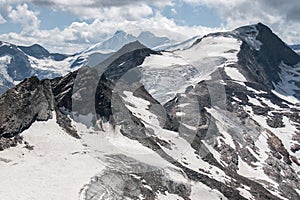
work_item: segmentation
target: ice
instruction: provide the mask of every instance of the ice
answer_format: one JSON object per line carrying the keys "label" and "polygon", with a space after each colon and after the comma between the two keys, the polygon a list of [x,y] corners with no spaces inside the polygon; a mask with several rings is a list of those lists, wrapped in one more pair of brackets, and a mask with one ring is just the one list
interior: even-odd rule
{"label": "ice", "polygon": [[257,94],[267,94],[267,92],[260,90],[252,89],[254,88],[246,86],[247,90],[253,92]]}
{"label": "ice", "polygon": [[194,85],[203,80],[209,80],[212,78],[209,76],[219,68],[229,65],[238,61],[237,54],[240,49],[241,41],[234,38],[221,36],[217,37],[210,36],[202,38],[201,42],[187,49],[170,52],[163,52],[162,55],[152,55],[146,58],[144,62],[140,67],[143,75],[141,81],[144,85],[147,91],[157,100],[161,103],[165,103],[171,99],[174,98],[177,93],[182,93],[189,85]]}
{"label": "ice", "polygon": [[221,200],[219,199],[225,200],[227,199],[223,194],[218,191],[214,189],[212,189],[201,183],[196,183],[192,188],[191,196],[190,197],[191,199],[204,200]]}
{"label": "ice", "polygon": [[247,82],[247,79],[241,74],[237,68],[231,67],[226,67],[224,68],[227,75],[233,80],[239,81],[242,82]]}
{"label": "ice", "polygon": [[166,191],[166,195],[162,194],[161,193],[157,194],[157,199],[162,200],[185,200],[179,196],[174,194],[170,194],[167,192]]}
{"label": "ice", "polygon": [[278,97],[290,103],[295,104],[300,104],[300,100],[299,100],[294,96],[290,94],[289,94],[285,91],[288,91],[284,89],[284,90],[281,88],[274,86],[277,88],[274,90],[272,90],[272,93],[276,95]]}
{"label": "ice", "polygon": [[168,52],[163,52],[162,55],[153,55],[149,57],[146,57],[146,58],[142,66],[148,69],[157,69],[174,66],[175,65],[189,65],[189,63],[183,58],[179,56],[174,53]]}
{"label": "ice", "polygon": [[76,60],[76,57],[69,57],[64,60],[60,61],[56,61],[54,60],[50,57],[48,58],[38,59],[32,56],[28,56],[32,68],[37,69],[57,74],[58,75],[64,75],[68,73],[77,69],[78,68],[72,68],[70,67],[72,63]]}
{"label": "ice", "polygon": [[253,98],[247,95],[248,100],[249,98],[249,103],[252,103],[254,105],[259,106],[263,107],[262,106],[259,100],[256,99],[258,98]]}

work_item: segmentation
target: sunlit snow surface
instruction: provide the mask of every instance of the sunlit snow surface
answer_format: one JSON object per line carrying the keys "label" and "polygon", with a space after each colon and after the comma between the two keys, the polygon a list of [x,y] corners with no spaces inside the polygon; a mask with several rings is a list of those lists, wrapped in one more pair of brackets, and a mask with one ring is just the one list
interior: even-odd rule
{"label": "sunlit snow surface", "polygon": [[201,42],[187,49],[170,52],[163,52],[162,55],[152,55],[146,58],[144,62],[140,67],[142,71],[143,75],[141,82],[145,85],[145,87],[152,96],[160,102],[164,103],[173,98],[177,92],[183,92],[188,86],[193,85],[201,81],[210,79],[210,74],[220,67],[222,67],[232,63],[237,62],[237,54],[240,48],[241,41],[231,37],[218,36],[216,37],[211,36],[202,38]]}
{"label": "sunlit snow surface", "polygon": [[[38,59],[34,57],[30,56],[27,57],[29,57],[29,61],[31,65],[34,69],[45,71],[49,74],[50,77],[47,78],[54,78],[50,76],[52,75],[50,74],[55,74],[58,76],[64,75],[74,70],[70,67],[72,64],[76,59],[75,57],[69,57],[64,60],[60,61],[56,61],[51,58],[48,58]],[[35,74],[38,75],[40,74]]]}
{"label": "sunlit snow surface", "polygon": [[56,199],[73,200],[78,199],[79,192],[85,184],[89,183],[91,177],[102,170],[104,165],[90,156],[87,148],[83,146],[81,142],[67,134],[58,126],[55,118],[45,122],[36,122],[27,130],[23,132],[24,140],[33,146],[33,150],[26,149],[24,144],[0,152],[0,167],[1,171],[0,176],[0,200],[52,200]]}
{"label": "sunlit snow surface", "polygon": [[246,78],[241,74],[237,68],[231,67],[226,67],[224,68],[227,75],[233,80],[235,80],[241,82],[247,82]]}

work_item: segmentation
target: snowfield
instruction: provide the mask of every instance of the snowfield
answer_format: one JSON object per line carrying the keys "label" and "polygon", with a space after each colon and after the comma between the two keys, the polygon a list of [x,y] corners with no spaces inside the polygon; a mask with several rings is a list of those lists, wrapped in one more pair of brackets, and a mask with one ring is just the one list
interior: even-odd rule
{"label": "snowfield", "polygon": [[17,147],[5,150],[0,152],[0,170],[1,168],[0,178],[1,182],[0,193],[1,200],[51,200],[58,199],[73,200],[78,199],[80,191],[85,184],[89,183],[91,177],[103,170],[104,166],[101,162],[93,158],[89,153],[87,148],[83,146],[80,140],[75,139],[65,133],[57,124],[55,118],[45,122],[36,122],[27,130],[23,132],[24,140],[31,146],[33,146],[33,150],[29,150],[23,145],[18,145]]}
{"label": "snowfield", "polygon": [[[201,42],[189,48],[182,50],[178,50],[171,52],[163,52],[162,55],[152,55],[146,58],[142,65],[140,66],[143,76],[141,81],[150,94],[161,103],[165,103],[171,99],[174,98],[177,93],[182,92],[189,86],[194,85],[203,80],[207,80],[211,79],[210,75],[220,67],[224,67],[233,63],[237,62],[237,54],[240,49],[241,41],[237,40],[236,38],[220,36],[216,37],[211,36],[202,38]],[[228,68],[232,74],[229,75],[236,75],[238,70],[232,71],[235,69]],[[244,81],[242,75],[238,74],[238,79]]]}

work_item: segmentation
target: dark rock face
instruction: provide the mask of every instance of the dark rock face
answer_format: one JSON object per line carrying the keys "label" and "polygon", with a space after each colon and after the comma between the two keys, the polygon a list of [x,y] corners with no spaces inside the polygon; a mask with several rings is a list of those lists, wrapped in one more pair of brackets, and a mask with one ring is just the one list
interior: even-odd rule
{"label": "dark rock face", "polygon": [[0,56],[11,55],[12,57],[11,63],[9,65],[7,71],[11,78],[12,77],[14,80],[21,81],[26,77],[29,77],[33,75],[33,69],[32,69],[28,60],[28,58],[23,52],[19,50],[17,46],[13,45],[5,45],[0,47]]}
{"label": "dark rock face", "polygon": [[268,87],[273,88],[272,82],[276,84],[281,80],[279,76],[281,70],[279,66],[282,62],[290,66],[293,66],[300,62],[300,56],[297,54],[288,46],[266,26],[260,23],[255,26],[258,30],[258,34],[255,39],[262,42],[259,50],[252,49],[248,44],[244,41],[241,47],[241,50],[238,55],[240,67],[248,72],[245,74],[249,75],[250,80],[254,80],[256,82],[261,83],[268,86]]}
{"label": "dark rock face", "polygon": [[54,108],[54,104],[50,81],[48,80],[39,81],[38,77],[33,77],[29,79],[26,79],[19,85],[12,89],[11,89],[0,98],[0,110],[1,116],[0,123],[1,137],[9,138],[19,134],[24,130],[30,127],[33,122],[37,120],[41,120],[45,121],[52,118],[52,112]]}
{"label": "dark rock face", "polygon": [[[96,111],[103,119],[109,120],[111,115],[112,115],[111,106],[112,92],[117,82],[122,83],[125,85],[131,85],[140,80],[141,75],[138,69],[135,68],[140,65],[141,65],[145,58],[151,54],[155,54],[155,52],[142,46],[142,47],[124,54],[113,61],[107,68],[102,75],[99,82],[97,86],[95,98],[96,98]],[[126,46],[133,45],[137,45],[135,44],[130,44]]]}
{"label": "dark rock face", "polygon": [[72,107],[72,101],[73,85],[78,71],[75,71],[75,72],[67,74],[66,76],[56,78],[51,81],[53,90],[53,94],[58,107],[61,108],[63,108],[69,111],[71,111]]}
{"label": "dark rock face", "polygon": [[[28,78],[32,76],[36,76],[40,79],[50,79],[61,75],[57,72],[40,68],[40,69],[33,66],[33,62],[42,68],[43,62],[39,63],[39,61],[32,61],[33,58],[40,60],[47,59],[55,61],[62,61],[69,57],[69,55],[62,54],[56,53],[51,53],[41,46],[37,44],[30,46],[18,46],[13,44],[5,43],[0,41],[0,57],[8,56],[7,63],[4,63],[4,69],[0,76],[2,83],[0,83],[0,94],[2,94],[9,89],[13,87],[16,81],[21,81],[26,78]],[[78,63],[74,63],[73,66],[78,66]]]}
{"label": "dark rock face", "polygon": [[[58,124],[64,128],[67,132],[73,136],[78,138],[76,131],[72,128],[70,119],[65,116],[58,108],[59,105],[61,105],[64,99],[60,99],[57,96],[57,88],[60,87],[59,81],[57,84],[56,79],[52,80],[48,80],[46,79],[41,81],[36,77],[32,77],[24,80],[22,83],[7,91],[0,99],[0,111],[1,115],[0,124],[0,138],[12,138],[21,134],[25,130],[29,128],[33,122],[38,121],[47,121],[53,117],[53,112],[56,112]],[[62,86],[61,92],[66,88]]]}
{"label": "dark rock face", "polygon": [[268,117],[267,123],[270,127],[275,128],[279,128],[284,127],[284,124],[282,120],[282,115],[278,114],[275,114],[275,115],[269,118]]}
{"label": "dark rock face", "polygon": [[[258,63],[255,57],[254,52],[256,50],[252,50],[249,45],[247,45],[244,41],[241,47],[241,51],[238,53],[239,63],[240,67],[246,71],[246,72],[247,80],[254,82],[256,82],[261,83],[263,87],[266,87],[273,88],[272,82],[271,80],[273,79],[278,80],[278,74],[279,70],[277,65],[277,69],[271,71],[270,75],[265,71],[263,66]],[[273,78],[269,80],[269,76],[273,76]]]}
{"label": "dark rock face", "polygon": [[289,47],[276,35],[272,32],[270,28],[260,23],[255,27],[258,29],[259,33],[256,40],[263,41],[263,45],[262,45],[259,53],[257,56],[259,63],[261,63],[265,66],[265,70],[267,71],[272,70],[270,71],[278,70],[277,66],[282,62],[290,66],[292,66],[300,62],[300,56],[297,54]]}
{"label": "dark rock face", "polygon": [[50,55],[50,54],[46,49],[41,46],[37,44],[34,44],[34,45],[27,47],[20,46],[19,48],[25,53],[29,55],[39,59],[49,57]]}
{"label": "dark rock face", "polygon": [[[26,79],[17,86],[4,94],[0,99],[0,113],[3,116],[0,121],[1,126],[0,129],[1,137],[9,138],[19,134],[24,130],[30,127],[33,122],[37,120],[47,120],[52,118],[52,112],[56,111],[58,123],[62,127],[73,136],[78,137],[75,130],[71,127],[71,122],[63,113],[73,111],[72,102],[80,104],[76,108],[87,108],[86,103],[90,100],[90,108],[96,105],[96,113],[102,118],[109,119],[111,114],[110,99],[114,83],[119,79],[129,70],[141,64],[146,56],[150,55],[153,51],[149,49],[138,49],[131,52],[130,51],[114,61],[107,69],[100,80],[96,70],[86,68],[69,74],[63,77],[59,77],[52,80],[46,80],[40,81],[37,77],[33,77]],[[90,90],[78,91],[74,86],[75,80],[80,81],[75,84],[79,89],[85,85],[93,88],[84,88]],[[76,114],[88,114],[91,110],[81,111]],[[76,99],[76,94],[84,98]],[[119,67],[120,63],[125,67]],[[84,102],[85,106],[79,106]],[[111,83],[110,87],[106,86]],[[97,89],[97,91],[91,91]]]}
{"label": "dark rock face", "polygon": [[[8,55],[12,57],[11,63],[9,64],[7,69],[8,73],[12,79],[17,81],[21,81],[25,78],[28,78],[36,73],[38,74],[42,73],[43,72],[37,73],[36,71],[36,70],[31,67],[28,56],[30,56],[34,57],[38,59],[48,58],[48,57],[52,58],[57,61],[65,60],[63,59],[67,58],[67,56],[63,54],[56,54],[58,53],[53,54],[49,53],[46,49],[41,46],[36,44],[28,47],[21,46],[17,46],[12,44],[8,44],[10,45],[6,45],[0,46],[0,56],[3,56]],[[41,74],[40,77],[43,77],[43,74]],[[48,75],[49,77],[49,73],[48,71]]]}
{"label": "dark rock face", "polygon": [[7,149],[11,147],[13,147],[17,146],[17,145],[22,143],[23,139],[22,136],[18,136],[18,135],[12,138],[10,138],[0,137],[0,151]]}
{"label": "dark rock face", "polygon": [[48,58],[49,57],[53,58],[53,60],[57,61],[61,61],[67,58],[68,56],[68,55],[56,53],[50,53],[48,50],[41,46],[37,44],[34,44],[34,45],[26,47],[24,46],[19,46],[19,47],[22,51],[28,55],[32,56],[38,59]]}

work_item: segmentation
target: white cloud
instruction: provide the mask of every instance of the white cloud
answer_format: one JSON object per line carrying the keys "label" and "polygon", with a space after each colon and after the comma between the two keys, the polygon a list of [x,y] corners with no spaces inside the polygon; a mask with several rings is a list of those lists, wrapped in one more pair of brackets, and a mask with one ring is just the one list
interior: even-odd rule
{"label": "white cloud", "polygon": [[8,2],[1,0],[0,1],[0,24],[6,23],[7,22],[8,14],[9,14],[11,10],[11,6],[8,3]]}
{"label": "white cloud", "polygon": [[105,7],[120,7],[128,5],[144,4],[151,5],[158,7],[162,7],[168,5],[172,5],[174,1],[170,0],[84,0],[86,1],[78,0],[32,0],[30,1],[38,5],[55,6],[66,7],[70,8],[75,7],[80,7],[82,8],[89,7],[93,8],[98,7],[104,8]]}
{"label": "white cloud", "polygon": [[0,13],[0,24],[6,23],[7,21],[7,19],[6,21]]}
{"label": "white cloud", "polygon": [[[5,40],[13,43],[25,45],[30,45],[34,43],[38,43],[44,46],[53,52],[60,52],[71,53],[78,52],[86,48],[111,36],[116,30],[124,30],[128,32],[138,34],[142,31],[149,30],[160,36],[167,36],[173,39],[183,40],[191,36],[205,34],[213,30],[205,27],[195,27],[179,26],[172,20],[160,14],[159,10],[160,6],[171,5],[172,1],[166,1],[158,0],[154,1],[146,0],[140,0],[134,1],[124,0],[120,1],[114,0],[107,0],[101,1],[102,8],[97,0],[93,0],[81,1],[77,0],[40,0],[34,2],[38,5],[46,5],[52,8],[58,8],[64,11],[69,11],[83,19],[93,19],[92,23],[82,22],[73,22],[67,27],[61,30],[57,28],[49,30],[39,30],[40,21],[37,12],[30,10],[27,4],[19,5],[15,8],[10,7],[10,11],[8,13],[8,17],[15,23],[21,23],[23,30],[20,34],[10,33],[0,35],[0,40]],[[146,3],[151,1],[151,6]],[[114,6],[120,3],[120,6]]]}
{"label": "white cloud", "polygon": [[176,9],[172,8],[171,11],[173,14],[177,14],[177,13]]}
{"label": "white cloud", "polygon": [[222,19],[227,23],[225,25],[227,29],[232,29],[243,25],[252,24],[256,23],[261,22],[271,27],[271,29],[281,37],[285,42],[290,43],[300,43],[300,34],[299,30],[300,24],[300,1],[298,0],[232,0],[181,0],[188,3],[195,4],[204,5],[209,7],[217,11]]}
{"label": "white cloud", "polygon": [[38,29],[39,27],[40,21],[37,16],[38,14],[38,13],[31,10],[29,10],[28,6],[25,2],[23,5],[17,5],[16,9],[11,10],[11,11],[8,16],[12,21],[14,23],[20,23],[22,26],[24,32],[26,33],[30,33]]}
{"label": "white cloud", "polygon": [[[92,23],[82,22],[74,22],[62,30],[57,29],[47,30],[41,30],[37,29],[31,32],[31,34],[21,33],[20,34],[12,33],[4,34],[0,35],[0,40],[4,40],[19,44],[30,45],[34,43],[38,43],[44,46],[53,52],[58,52],[73,53],[78,52],[86,48],[111,36],[116,30],[123,30],[134,34],[138,34],[142,31],[148,30],[160,36],[166,36],[173,39],[182,40],[197,35],[203,35],[208,33],[217,31],[217,29],[202,27],[195,27],[179,26],[171,19],[166,18],[158,12],[153,12],[151,9],[151,13],[149,10],[150,17],[145,17],[139,18],[137,17],[144,14],[137,13],[135,17],[129,17],[125,14],[116,16],[110,18],[108,10],[107,18],[95,19]],[[144,10],[147,10],[146,6]],[[130,10],[126,12],[131,12]]]}
{"label": "white cloud", "polygon": [[102,20],[111,19],[113,20],[118,19],[137,20],[147,17],[153,14],[153,10],[152,9],[149,5],[143,4],[138,4],[136,5],[128,5],[121,7],[88,7],[84,8],[76,7],[72,7],[64,8],[83,19],[97,19]]}
{"label": "white cloud", "polygon": [[[88,0],[84,1],[80,0],[13,0],[9,2],[20,3],[28,2],[14,8],[5,0],[0,0],[0,15],[5,20],[11,20],[22,25],[23,30],[20,34],[10,33],[0,35],[0,40],[4,40],[19,44],[30,45],[34,43],[38,43],[44,46],[53,52],[64,52],[71,53],[78,52],[92,45],[105,39],[113,34],[116,30],[123,30],[137,34],[144,30],[149,30],[160,36],[166,36],[171,38],[180,40],[197,35],[203,35],[211,32],[224,31],[223,26],[218,28],[211,28],[200,26],[196,26],[190,27],[176,24],[173,20],[162,15],[159,10],[166,5],[174,5],[175,0],[156,0],[152,1],[148,0]],[[291,13],[284,13],[274,4],[269,3],[265,0],[258,1],[258,0],[249,1],[245,0],[178,0],[178,2],[183,1],[192,4],[201,4],[215,9],[226,23],[224,27],[229,30],[237,27],[243,25],[260,22],[266,23],[288,43],[300,43],[299,22],[296,20],[297,12],[292,15],[293,6],[281,5],[286,9],[291,10]],[[84,21],[78,22],[75,21],[63,29],[39,30],[40,21],[38,17],[39,13],[29,9],[28,5],[32,8],[37,9],[39,5],[48,6],[54,9],[59,9],[74,14]],[[280,0],[273,0],[278,4]],[[84,19],[90,19],[86,23]],[[33,2],[36,6],[29,4]]]}

